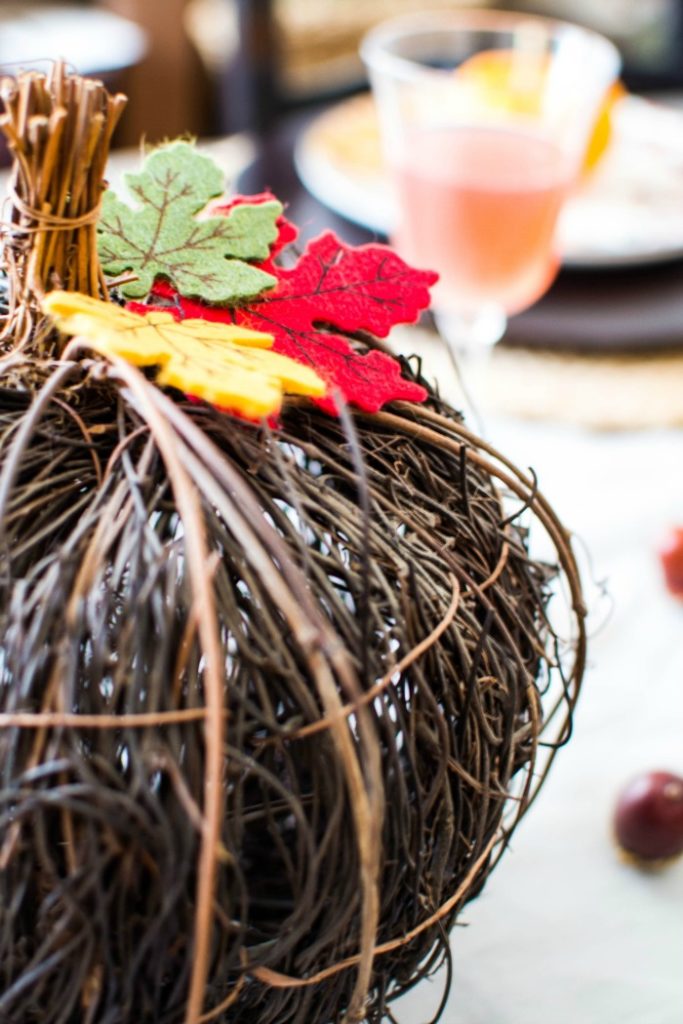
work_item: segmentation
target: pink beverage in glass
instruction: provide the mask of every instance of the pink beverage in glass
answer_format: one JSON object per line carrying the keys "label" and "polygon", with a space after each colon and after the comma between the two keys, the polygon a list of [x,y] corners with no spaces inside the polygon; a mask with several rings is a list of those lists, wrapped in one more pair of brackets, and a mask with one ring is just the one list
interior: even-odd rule
{"label": "pink beverage in glass", "polygon": [[442,310],[473,311],[493,302],[510,314],[528,307],[546,291],[560,266],[554,243],[555,228],[560,210],[570,185],[571,168],[558,146],[544,138],[507,128],[459,127],[415,130],[404,149],[404,160],[392,168],[397,185],[399,213],[396,244],[403,256],[415,265],[436,268],[441,278],[434,291],[435,305]]}

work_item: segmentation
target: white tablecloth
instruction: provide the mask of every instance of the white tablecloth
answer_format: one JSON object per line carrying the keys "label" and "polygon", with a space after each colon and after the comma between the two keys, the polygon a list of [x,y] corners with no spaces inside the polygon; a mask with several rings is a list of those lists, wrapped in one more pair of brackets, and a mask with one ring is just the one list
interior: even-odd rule
{"label": "white tablecloth", "polygon": [[[545,787],[481,895],[464,912],[452,936],[454,984],[443,1020],[448,1024],[680,1024],[683,1020],[683,860],[660,874],[642,873],[620,861],[611,836],[611,818],[616,792],[634,774],[659,767],[683,774],[683,605],[670,598],[663,585],[655,549],[668,523],[683,523],[683,432],[596,434],[572,428],[498,420],[487,417],[488,438],[521,466],[533,466],[539,474],[540,486],[591,553],[593,578],[607,581],[614,608],[606,621],[607,605],[587,579],[596,632],[589,647],[590,665],[577,713],[574,738],[558,756]],[[404,1024],[422,1024],[430,1020],[430,1009],[438,1004],[442,977],[423,983],[396,1004],[397,1020]]]}

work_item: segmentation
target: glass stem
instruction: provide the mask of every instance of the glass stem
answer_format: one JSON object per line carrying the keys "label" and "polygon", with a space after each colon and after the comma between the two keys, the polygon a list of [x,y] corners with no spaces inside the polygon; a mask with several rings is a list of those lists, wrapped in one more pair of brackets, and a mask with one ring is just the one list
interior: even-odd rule
{"label": "glass stem", "polygon": [[480,387],[490,371],[493,348],[505,332],[506,320],[504,312],[498,306],[489,306],[473,313],[435,312],[435,320],[438,331],[444,342],[464,400],[464,413],[482,433],[482,417],[477,404]]}

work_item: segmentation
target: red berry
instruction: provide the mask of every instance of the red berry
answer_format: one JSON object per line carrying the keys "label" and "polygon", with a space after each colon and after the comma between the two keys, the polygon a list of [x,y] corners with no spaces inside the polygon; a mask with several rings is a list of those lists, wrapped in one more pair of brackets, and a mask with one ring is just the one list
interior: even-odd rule
{"label": "red berry", "polygon": [[683,527],[674,527],[669,531],[659,549],[659,556],[668,590],[676,597],[683,599]]}
{"label": "red berry", "polygon": [[642,861],[656,861],[677,856],[683,853],[683,778],[666,772],[653,772],[637,777],[626,786],[618,798],[614,822],[617,841],[624,850]]}

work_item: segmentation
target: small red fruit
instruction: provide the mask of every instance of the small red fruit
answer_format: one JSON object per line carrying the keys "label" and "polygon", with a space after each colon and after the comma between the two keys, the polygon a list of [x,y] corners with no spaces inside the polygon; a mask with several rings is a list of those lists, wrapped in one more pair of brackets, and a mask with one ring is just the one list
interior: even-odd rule
{"label": "small red fruit", "polygon": [[683,600],[683,527],[672,527],[665,537],[659,549],[659,556],[665,579],[666,585],[671,594]]}
{"label": "small red fruit", "polygon": [[683,778],[667,772],[651,772],[635,778],[622,791],[617,802],[614,824],[617,841],[623,850],[644,862],[660,861],[683,854]]}

